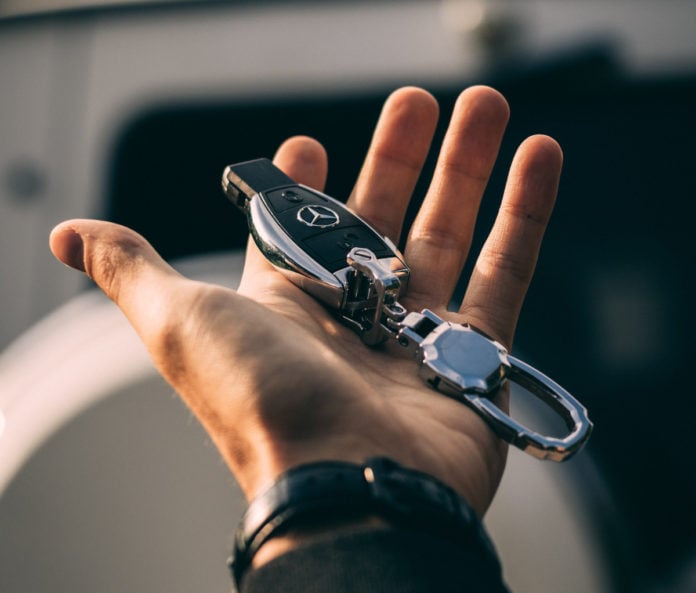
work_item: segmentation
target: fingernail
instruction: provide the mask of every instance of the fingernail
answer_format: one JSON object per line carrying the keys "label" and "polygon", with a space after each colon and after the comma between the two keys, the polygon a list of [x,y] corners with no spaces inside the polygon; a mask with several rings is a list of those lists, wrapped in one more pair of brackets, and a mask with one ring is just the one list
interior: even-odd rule
{"label": "fingernail", "polygon": [[80,271],[85,272],[84,261],[84,252],[83,241],[80,235],[72,229],[66,231],[63,238],[63,251],[61,259],[63,262],[71,267]]}

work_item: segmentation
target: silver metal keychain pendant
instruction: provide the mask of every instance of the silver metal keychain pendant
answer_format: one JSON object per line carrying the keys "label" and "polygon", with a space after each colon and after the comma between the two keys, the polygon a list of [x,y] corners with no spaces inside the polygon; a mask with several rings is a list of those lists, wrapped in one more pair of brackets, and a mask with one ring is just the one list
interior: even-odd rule
{"label": "silver metal keychain pendant", "polygon": [[[246,213],[251,235],[265,257],[294,283],[337,312],[342,321],[360,335],[364,343],[373,346],[391,338],[411,353],[419,363],[419,375],[432,388],[465,404],[477,413],[499,437],[537,458],[563,461],[578,452],[588,440],[593,426],[583,405],[558,384],[534,368],[509,354],[504,347],[472,326],[447,322],[427,309],[417,313],[408,311],[397,301],[406,291],[410,270],[394,244],[335,199],[296,183],[265,158],[228,166],[223,173],[223,188],[227,196]],[[516,383],[549,407],[564,420],[568,433],[562,438],[541,435],[517,422],[493,403],[492,398],[506,382]]]}
{"label": "silver metal keychain pendant", "polygon": [[[501,438],[537,458],[562,461],[578,451],[590,435],[592,427],[585,408],[563,388],[548,377],[522,361],[510,355],[503,346],[469,325],[446,322],[427,309],[418,314],[412,313],[404,319],[397,340],[409,342],[408,346],[415,346],[420,366],[420,377],[435,389],[464,403],[476,411]],[[544,436],[520,424],[494,404],[491,398],[506,381],[518,384],[549,406],[564,420],[569,432],[564,438]],[[434,328],[423,336],[416,330],[425,323],[428,327],[435,323]]]}
{"label": "silver metal keychain pendant", "polygon": [[[593,427],[585,407],[557,383],[530,365],[508,354],[504,346],[470,325],[448,322],[426,309],[418,313],[410,312],[396,320],[397,315],[405,309],[397,303],[391,304],[387,301],[383,306],[380,322],[383,332],[395,332],[394,337],[401,346],[410,350],[419,362],[421,378],[434,389],[462,402],[478,413],[499,437],[534,457],[556,461],[567,460],[581,449],[589,438]],[[491,399],[506,381],[516,383],[548,406],[563,419],[569,433],[563,438],[546,436],[520,424],[500,409]],[[379,260],[366,249],[358,248],[351,251],[346,258],[360,271],[369,276],[373,270],[380,268]]]}

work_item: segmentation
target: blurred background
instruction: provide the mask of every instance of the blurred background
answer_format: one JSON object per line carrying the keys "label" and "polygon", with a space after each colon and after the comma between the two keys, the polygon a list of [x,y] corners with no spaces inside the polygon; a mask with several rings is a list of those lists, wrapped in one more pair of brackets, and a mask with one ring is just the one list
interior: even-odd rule
{"label": "blurred background", "polygon": [[[696,135],[696,4],[687,1],[453,0],[130,2],[0,0],[0,581],[0,592],[220,591],[229,589],[224,564],[232,530],[243,507],[239,491],[199,427],[151,368],[144,352],[118,312],[79,274],[67,271],[48,254],[47,236],[54,224],[69,217],[100,217],[132,226],[186,274],[234,286],[238,280],[247,225],[218,189],[225,164],[272,154],[281,141],[292,134],[310,134],[324,143],[331,157],[327,193],[345,199],[358,171],[382,102],[393,89],[409,83],[426,87],[442,105],[441,137],[455,98],[470,83],[497,86],[511,103],[512,120],[482,208],[477,246],[491,225],[514,149],[526,135],[545,132],[560,140],[566,156],[558,204],[518,331],[516,349],[579,397],[588,407],[597,429],[585,453],[563,466],[530,461],[516,452],[488,521],[514,591],[696,592],[696,474],[692,450],[696,404],[688,392],[694,315],[690,294],[694,263],[692,220],[696,212],[693,139]],[[422,197],[435,159],[433,153],[416,194]],[[517,413],[537,418],[522,401]]]}

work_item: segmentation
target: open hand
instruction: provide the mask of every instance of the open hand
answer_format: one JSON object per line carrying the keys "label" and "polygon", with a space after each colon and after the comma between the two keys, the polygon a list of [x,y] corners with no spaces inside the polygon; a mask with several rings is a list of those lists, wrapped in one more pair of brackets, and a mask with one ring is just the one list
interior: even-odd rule
{"label": "open hand", "polygon": [[[250,243],[241,286],[238,291],[185,279],[161,259],[143,237],[124,227],[100,221],[72,220],[60,224],[51,234],[51,247],[58,260],[86,272],[124,312],[148,348],[156,366],[196,414],[220,450],[247,496],[251,498],[283,471],[298,464],[319,459],[336,459],[360,462],[372,455],[386,455],[406,466],[425,471],[454,487],[481,515],[491,502],[504,468],[506,447],[469,408],[428,388],[418,376],[416,363],[393,348],[369,348],[319,303],[281,276]],[[409,291],[400,302],[410,310],[430,309],[448,320],[471,323],[510,348],[519,312],[535,266],[539,246],[554,203],[563,157],[556,142],[545,136],[532,136],[520,146],[513,162],[497,220],[478,259],[460,310],[452,313],[446,310],[468,254],[480,200],[495,160],[509,114],[503,96],[484,86],[465,90],[457,101],[427,196],[407,236],[405,257],[412,270]],[[406,209],[430,146],[438,115],[436,100],[420,89],[403,88],[388,98],[348,206],[397,243]],[[327,176],[327,156],[315,140],[298,137],[285,141],[273,162],[300,183],[322,190]],[[498,395],[498,405],[507,406],[505,393]]]}

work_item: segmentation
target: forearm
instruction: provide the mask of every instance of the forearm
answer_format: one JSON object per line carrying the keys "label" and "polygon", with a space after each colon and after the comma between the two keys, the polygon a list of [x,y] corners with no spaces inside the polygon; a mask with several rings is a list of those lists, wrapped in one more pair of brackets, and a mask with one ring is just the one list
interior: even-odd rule
{"label": "forearm", "polygon": [[413,531],[390,528],[374,529],[356,528],[356,531],[320,535],[309,543],[304,543],[258,568],[248,572],[242,583],[241,593],[265,593],[282,588],[284,593],[340,593],[348,591],[366,593],[393,593],[398,590],[413,593],[454,592],[479,593],[506,593],[507,589],[503,583],[499,571],[486,561],[480,548],[457,545],[443,538]]}

